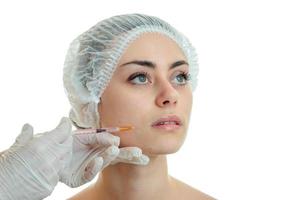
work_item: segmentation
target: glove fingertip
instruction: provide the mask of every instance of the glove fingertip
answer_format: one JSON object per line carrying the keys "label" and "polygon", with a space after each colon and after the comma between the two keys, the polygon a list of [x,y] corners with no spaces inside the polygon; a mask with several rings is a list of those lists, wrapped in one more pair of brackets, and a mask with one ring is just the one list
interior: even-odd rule
{"label": "glove fingertip", "polygon": [[149,163],[150,159],[149,157],[143,154],[140,158],[141,164],[142,165],[147,165]]}
{"label": "glove fingertip", "polygon": [[27,123],[23,125],[21,132],[17,137],[16,140],[17,143],[24,143],[24,144],[30,140],[33,136],[33,127],[29,124]]}
{"label": "glove fingertip", "polygon": [[22,132],[27,132],[25,133],[32,132],[33,132],[33,128],[29,123],[25,123],[22,128]]}

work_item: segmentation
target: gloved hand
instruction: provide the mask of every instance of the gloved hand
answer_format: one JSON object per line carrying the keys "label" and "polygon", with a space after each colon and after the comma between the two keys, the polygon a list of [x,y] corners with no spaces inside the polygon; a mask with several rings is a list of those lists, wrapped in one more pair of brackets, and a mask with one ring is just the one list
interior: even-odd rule
{"label": "gloved hand", "polygon": [[61,171],[60,176],[60,181],[71,187],[77,187],[82,185],[90,181],[101,171],[110,164],[115,164],[119,162],[130,163],[140,165],[144,165],[148,164],[149,160],[148,156],[143,155],[141,149],[137,147],[130,147],[118,148],[120,142],[120,138],[111,134],[107,132],[100,132],[102,133],[84,134],[73,134],[73,148],[72,159],[69,165]]}
{"label": "gloved hand", "polygon": [[142,165],[146,165],[149,161],[148,157],[142,154],[142,150],[137,147],[130,147],[118,148],[120,142],[120,138],[109,133],[105,132],[95,134],[73,135],[71,132],[71,124],[68,118],[64,117],[56,128],[52,131],[33,135],[33,128],[30,124],[25,124],[15,142],[9,149],[0,154],[0,199],[21,199],[40,200],[50,195],[59,180],[72,187],[77,187],[88,182],[96,176],[99,171],[103,170],[106,166],[120,162]]}
{"label": "gloved hand", "polygon": [[72,151],[72,135],[71,124],[68,118],[63,117],[60,122],[60,123],[54,130],[47,132],[33,135],[33,127],[29,124],[23,125],[22,131],[16,139],[15,143],[7,150],[3,152],[0,156],[0,199],[14,200],[18,199],[27,200],[40,200],[50,195],[59,180],[59,174],[61,169],[70,162]]}

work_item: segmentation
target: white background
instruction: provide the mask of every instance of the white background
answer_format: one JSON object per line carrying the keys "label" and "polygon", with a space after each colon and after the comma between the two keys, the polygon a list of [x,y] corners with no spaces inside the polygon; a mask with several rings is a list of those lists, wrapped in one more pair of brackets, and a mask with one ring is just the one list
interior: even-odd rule
{"label": "white background", "polygon": [[[241,1],[236,0],[220,1],[154,1],[87,1],[12,1],[0,2],[0,90],[1,94],[0,109],[1,130],[0,143],[0,151],[8,148],[20,132],[22,125],[27,122],[34,126],[35,133],[53,129],[58,123],[61,117],[68,115],[69,105],[63,90],[62,79],[62,70],[65,54],[72,39],[101,20],[114,15],[137,12],[157,16],[167,21],[187,36],[198,50],[200,69],[198,89],[194,94],[194,102],[189,132],[185,144],[179,152],[169,157],[169,170],[171,175],[218,199],[224,200],[283,199],[300,199],[300,142],[299,138],[300,127],[300,8],[297,1],[271,1],[263,0]],[[71,189],[60,183],[48,199],[66,199],[84,188]]]}

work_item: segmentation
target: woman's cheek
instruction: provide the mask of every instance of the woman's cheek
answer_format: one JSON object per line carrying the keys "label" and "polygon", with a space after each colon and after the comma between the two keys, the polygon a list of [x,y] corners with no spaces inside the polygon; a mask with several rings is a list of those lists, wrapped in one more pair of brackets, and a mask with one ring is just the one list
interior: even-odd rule
{"label": "woman's cheek", "polygon": [[138,144],[135,136],[134,133],[122,134],[123,133],[119,134],[120,140],[120,147],[138,146]]}

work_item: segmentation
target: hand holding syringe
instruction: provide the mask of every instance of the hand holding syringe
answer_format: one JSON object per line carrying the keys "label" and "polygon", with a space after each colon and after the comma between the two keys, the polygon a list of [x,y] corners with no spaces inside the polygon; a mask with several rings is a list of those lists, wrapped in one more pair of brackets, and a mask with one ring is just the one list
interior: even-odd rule
{"label": "hand holding syringe", "polygon": [[[71,187],[78,187],[92,180],[96,175],[100,171],[110,164],[121,162],[143,165],[147,164],[149,160],[148,156],[143,155],[141,149],[134,147],[127,147],[119,148],[120,141],[120,137],[112,135],[109,131],[113,132],[120,131],[130,131],[134,127],[124,127],[99,129],[92,131],[88,129],[82,130],[72,131],[72,125],[69,119],[64,117],[56,128],[50,131],[34,134],[33,127],[29,124],[25,124],[22,129],[15,142],[11,147],[0,154],[0,199],[21,199],[26,200],[43,199],[50,195],[59,181],[60,181]],[[20,190],[15,190],[15,188],[23,188]]]}
{"label": "hand holding syringe", "polygon": [[132,130],[135,127],[131,126],[121,126],[119,127],[109,127],[97,129],[82,129],[73,131],[73,152],[72,159],[68,166],[63,169],[60,174],[60,181],[66,184],[71,187],[77,187],[91,180],[95,177],[97,173],[101,171],[106,167],[111,164],[115,164],[120,162],[140,165],[144,165],[148,164],[149,160],[147,156],[142,154],[142,150],[137,147],[127,147],[119,148],[120,142],[120,137],[112,135],[111,133],[116,132],[123,132]]}

